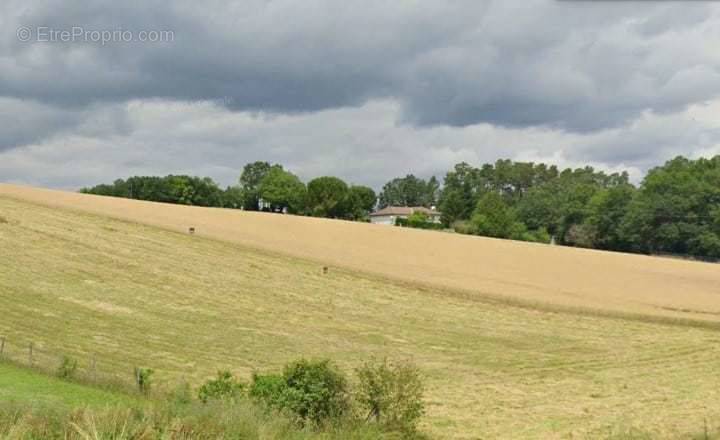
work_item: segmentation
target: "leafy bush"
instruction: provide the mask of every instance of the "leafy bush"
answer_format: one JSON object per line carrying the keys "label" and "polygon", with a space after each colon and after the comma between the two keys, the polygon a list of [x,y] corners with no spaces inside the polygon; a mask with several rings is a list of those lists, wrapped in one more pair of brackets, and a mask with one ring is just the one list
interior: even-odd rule
{"label": "leafy bush", "polygon": [[152,377],[154,370],[147,368],[140,367],[136,367],[134,371],[135,380],[139,390],[141,393],[148,394],[150,391],[152,383]]}
{"label": "leafy bush", "polygon": [[415,212],[406,219],[402,218],[397,218],[394,225],[398,226],[409,227],[421,229],[440,230],[444,229],[443,225],[439,223],[435,223],[431,221],[428,215],[422,212]]}
{"label": "leafy bush", "polygon": [[452,223],[451,227],[457,233],[470,235],[474,233],[473,225],[468,221],[464,221],[460,220]]}
{"label": "leafy bush", "polygon": [[233,375],[228,371],[218,371],[217,378],[209,380],[199,388],[198,397],[202,402],[206,403],[212,399],[220,400],[227,399],[232,399],[243,394],[246,389],[246,385],[243,383],[235,379]]}
{"label": "leafy bush", "polygon": [[283,397],[285,394],[286,382],[282,375],[276,374],[266,374],[262,375],[258,374],[253,374],[252,380],[249,391],[250,397],[260,401],[271,407],[279,408],[283,408]]}
{"label": "leafy bush", "polygon": [[69,380],[74,378],[77,371],[77,366],[78,364],[76,360],[67,356],[63,356],[61,360],[60,364],[57,370],[57,376],[62,379]]}
{"label": "leafy bush", "polygon": [[349,401],[346,377],[328,360],[321,360],[313,361],[302,359],[291,363],[286,366],[282,375],[254,375],[250,390],[250,396],[274,408],[288,411],[294,415],[301,424],[311,423],[317,426],[322,425],[329,421],[341,418],[349,408]]}
{"label": "leafy bush", "polygon": [[384,428],[409,433],[415,432],[420,418],[424,414],[423,395],[423,386],[419,370],[414,365],[407,363],[400,363],[394,364],[384,360],[380,362],[372,362],[366,363],[356,371],[359,381],[358,388],[355,394],[355,398],[360,406],[367,411],[367,420],[373,420]]}
{"label": "leafy bush", "polygon": [[289,409],[304,421],[310,421],[318,425],[330,419],[339,418],[349,407],[347,388],[347,381],[343,373],[339,370],[328,360],[311,361],[303,359],[291,363],[286,366],[283,373],[286,386],[284,399]]}

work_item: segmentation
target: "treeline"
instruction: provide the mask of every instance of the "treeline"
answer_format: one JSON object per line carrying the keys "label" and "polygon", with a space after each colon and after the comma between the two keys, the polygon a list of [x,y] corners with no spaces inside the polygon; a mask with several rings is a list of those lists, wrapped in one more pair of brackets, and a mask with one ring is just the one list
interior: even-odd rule
{"label": "treeline", "polygon": [[[653,254],[675,254],[714,259],[720,258],[720,157],[693,160],[678,157],[650,171],[638,187],[631,184],[626,172],[608,174],[590,167],[560,170],[554,165],[506,160],[475,167],[465,163],[458,164],[445,175],[443,186],[434,176],[427,180],[410,175],[393,179],[384,185],[379,195],[366,186],[349,185],[337,177],[320,177],[305,183],[280,165],[258,162],[246,164],[237,185],[222,189],[210,179],[185,176],[135,177],[81,190],[88,193],[192,205],[237,208],[366,221],[373,209],[388,206],[436,206],[442,213],[442,225],[461,233],[600,249]],[[404,226],[428,227],[420,220],[404,222]]]}
{"label": "treeline", "polygon": [[551,165],[503,161],[477,168],[463,163],[447,174],[439,203],[444,223],[461,232],[504,238],[546,242],[554,239],[558,244],[599,249],[656,254],[678,254],[715,259],[720,258],[720,155],[710,159],[689,160],[681,156],[651,170],[637,188],[629,182],[627,173],[608,174],[589,168],[559,170]]}
{"label": "treeline", "polygon": [[253,211],[257,210],[353,220],[366,220],[376,204],[377,195],[370,187],[349,185],[337,177],[328,176],[316,178],[305,184],[298,177],[277,164],[272,165],[266,162],[255,162],[245,165],[239,179],[239,185],[223,189],[210,178],[204,178],[182,175],[169,175],[164,177],[148,176],[139,176],[131,177],[126,180],[120,179],[111,184],[103,184],[80,190],[84,193],[169,203],[192,205],[209,207],[240,208]]}

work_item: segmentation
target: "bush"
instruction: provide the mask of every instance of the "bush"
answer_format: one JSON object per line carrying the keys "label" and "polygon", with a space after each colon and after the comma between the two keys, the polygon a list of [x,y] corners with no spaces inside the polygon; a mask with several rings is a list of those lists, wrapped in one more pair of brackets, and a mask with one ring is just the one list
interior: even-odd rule
{"label": "bush", "polygon": [[218,371],[216,379],[209,380],[199,388],[198,397],[203,403],[206,403],[212,399],[222,400],[227,399],[232,399],[243,394],[246,389],[246,385],[243,383],[235,379],[233,375],[228,371]]}
{"label": "bush", "polygon": [[154,372],[154,370],[147,368],[140,367],[136,367],[134,371],[135,380],[137,385],[140,392],[145,394],[149,394],[151,388],[152,382],[151,378]]}
{"label": "bush", "polygon": [[336,368],[329,360],[311,361],[303,359],[286,365],[283,375],[286,387],[284,400],[287,404],[287,408],[304,421],[310,421],[318,425],[330,419],[335,419],[341,417],[349,407],[349,403],[347,391],[347,381],[343,373]]}
{"label": "bush", "polygon": [[469,235],[474,234],[474,230],[472,224],[468,221],[455,221],[457,222],[453,222],[451,226],[454,231],[461,234],[465,234]]}
{"label": "bush", "polygon": [[74,378],[77,371],[77,360],[74,359],[67,356],[63,356],[61,360],[60,364],[57,370],[57,376],[62,379],[66,380],[70,380]]}
{"label": "bush", "polygon": [[254,375],[250,390],[250,396],[274,408],[287,411],[294,415],[301,424],[309,423],[319,426],[329,421],[341,418],[349,408],[349,401],[347,389],[347,381],[344,375],[328,360],[313,361],[303,359],[287,364],[282,375]]}
{"label": "bush", "polygon": [[263,375],[257,374],[253,374],[252,380],[249,391],[249,396],[271,407],[279,408],[283,408],[283,397],[285,393],[286,383],[282,375],[276,374],[267,374]]}
{"label": "bush", "polygon": [[384,360],[380,362],[374,362],[366,363],[356,371],[359,381],[358,388],[355,394],[355,398],[360,406],[367,412],[367,421],[373,420],[385,429],[400,431],[406,433],[415,433],[420,418],[424,412],[424,406],[422,401],[423,387],[419,371],[414,365],[407,363],[394,364]]}
{"label": "bush", "polygon": [[429,216],[421,212],[417,212],[410,215],[407,219],[403,218],[398,218],[394,221],[396,226],[409,227],[421,229],[437,230],[441,230],[445,229],[443,225],[439,223],[435,223],[430,220]]}

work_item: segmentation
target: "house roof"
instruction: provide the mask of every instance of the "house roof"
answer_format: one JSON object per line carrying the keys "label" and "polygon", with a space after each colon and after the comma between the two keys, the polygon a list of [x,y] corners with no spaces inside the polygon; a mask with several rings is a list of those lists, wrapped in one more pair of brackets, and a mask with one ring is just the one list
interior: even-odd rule
{"label": "house roof", "polygon": [[370,216],[380,216],[397,215],[408,216],[416,212],[421,212],[431,216],[441,215],[441,213],[435,210],[432,210],[425,207],[417,207],[395,206],[389,206],[384,208],[370,214]]}

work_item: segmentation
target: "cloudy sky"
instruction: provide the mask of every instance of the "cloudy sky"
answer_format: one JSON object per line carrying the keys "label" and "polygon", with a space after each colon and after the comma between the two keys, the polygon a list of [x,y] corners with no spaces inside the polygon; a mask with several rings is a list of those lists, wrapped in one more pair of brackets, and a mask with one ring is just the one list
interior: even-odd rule
{"label": "cloudy sky", "polygon": [[350,182],[378,187],[391,178],[409,173],[441,176],[460,160],[478,164],[502,158],[550,162],[563,166],[593,165],[608,170],[628,170],[637,182],[647,169],[679,154],[693,157],[720,154],[720,3],[693,1],[623,1],[489,0],[412,1],[337,0],[143,1],[3,0],[0,6],[0,181],[71,189],[133,175],[184,173],[212,177],[225,186],[234,183],[244,163],[257,160],[280,162],[304,179],[335,174]]}

